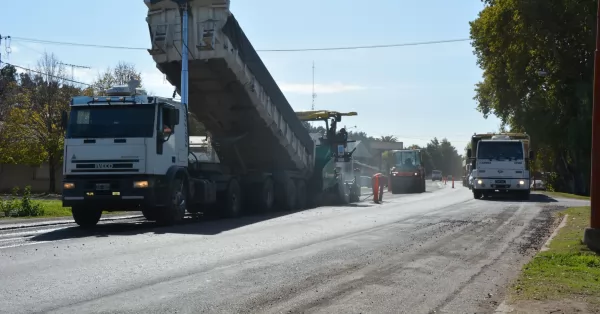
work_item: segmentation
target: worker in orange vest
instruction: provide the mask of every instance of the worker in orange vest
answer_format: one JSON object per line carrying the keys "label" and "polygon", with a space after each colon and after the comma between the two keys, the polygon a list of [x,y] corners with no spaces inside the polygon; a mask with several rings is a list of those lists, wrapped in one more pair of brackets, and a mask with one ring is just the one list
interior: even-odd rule
{"label": "worker in orange vest", "polygon": [[383,174],[379,173],[375,173],[372,178],[373,200],[375,203],[379,203],[383,201],[382,200],[385,182],[386,178]]}

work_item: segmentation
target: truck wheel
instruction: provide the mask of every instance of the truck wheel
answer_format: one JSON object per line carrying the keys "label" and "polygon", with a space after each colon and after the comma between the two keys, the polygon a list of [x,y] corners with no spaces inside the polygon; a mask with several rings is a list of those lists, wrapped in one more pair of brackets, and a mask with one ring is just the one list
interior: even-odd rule
{"label": "truck wheel", "polygon": [[473,198],[476,199],[481,199],[482,195],[482,192],[478,190],[473,190]]}
{"label": "truck wheel", "polygon": [[259,207],[262,212],[272,212],[275,199],[275,191],[273,179],[268,176],[262,184],[262,188],[259,193],[260,193]]}
{"label": "truck wheel", "polygon": [[528,201],[530,198],[530,191],[525,191],[521,192],[522,191],[518,192],[518,198],[521,200]]}
{"label": "truck wheel", "polygon": [[297,187],[296,200],[297,204],[296,207],[297,209],[302,210],[307,208],[307,194],[306,185],[305,181],[302,180],[298,180],[297,182],[296,189]]}
{"label": "truck wheel", "polygon": [[74,206],[72,209],[72,215],[76,223],[82,228],[91,228],[97,225],[100,219],[102,214],[102,210],[98,209],[90,208],[86,208],[78,206]]}
{"label": "truck wheel", "polygon": [[146,220],[151,221],[155,221],[157,217],[156,208],[152,207],[146,207],[142,209],[142,213]]}
{"label": "truck wheel", "polygon": [[183,220],[186,211],[187,203],[187,186],[186,181],[182,178],[176,178],[169,186],[167,197],[165,202],[165,206],[158,207],[156,211],[156,222],[161,225],[165,226],[174,224]]}
{"label": "truck wheel", "polygon": [[227,189],[225,193],[225,197],[222,201],[222,207],[220,211],[222,218],[237,218],[241,214],[242,202],[242,197],[241,189],[239,183],[237,179],[231,179],[228,185]]}

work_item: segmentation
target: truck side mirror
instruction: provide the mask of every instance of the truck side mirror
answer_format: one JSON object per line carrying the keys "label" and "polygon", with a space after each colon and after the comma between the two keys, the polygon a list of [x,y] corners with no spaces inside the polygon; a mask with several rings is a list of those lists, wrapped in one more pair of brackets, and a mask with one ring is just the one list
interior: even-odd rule
{"label": "truck side mirror", "polygon": [[467,149],[467,157],[470,158],[472,157],[472,150],[471,149]]}
{"label": "truck side mirror", "polygon": [[67,128],[68,120],[68,115],[67,111],[62,111],[61,114],[61,124],[64,130],[65,129]]}
{"label": "truck side mirror", "polygon": [[535,151],[531,150],[529,152],[529,158],[530,160],[534,160],[536,157]]}

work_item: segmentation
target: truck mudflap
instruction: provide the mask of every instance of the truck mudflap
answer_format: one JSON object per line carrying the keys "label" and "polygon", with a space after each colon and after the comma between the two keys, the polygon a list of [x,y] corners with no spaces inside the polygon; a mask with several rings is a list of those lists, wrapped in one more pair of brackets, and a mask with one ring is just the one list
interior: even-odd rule
{"label": "truck mudflap", "polygon": [[127,177],[92,177],[88,178],[84,177],[71,178],[67,177],[63,179],[63,185],[62,202],[64,207],[72,207],[81,206],[93,208],[99,208],[106,211],[129,210],[140,210],[141,207],[148,206],[154,206],[161,201],[159,197],[159,190],[160,179],[153,177],[142,177],[131,176]]}

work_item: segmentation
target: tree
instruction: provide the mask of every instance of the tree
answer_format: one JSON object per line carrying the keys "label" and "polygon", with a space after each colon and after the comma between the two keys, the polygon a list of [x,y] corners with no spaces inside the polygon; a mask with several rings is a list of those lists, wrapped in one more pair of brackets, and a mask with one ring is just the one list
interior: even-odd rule
{"label": "tree", "polygon": [[396,142],[398,141],[397,137],[392,135],[387,135],[389,136],[381,136],[380,140],[383,142]]}
{"label": "tree", "polygon": [[93,92],[97,94],[102,94],[108,89],[114,86],[119,85],[127,85],[131,79],[135,79],[140,81],[140,88],[142,83],[141,73],[136,68],[134,64],[121,61],[113,68],[108,68],[103,72],[98,74],[96,79],[92,85]]}
{"label": "tree", "polygon": [[5,115],[7,114],[11,104],[12,99],[17,91],[17,74],[16,69],[13,65],[8,65],[0,69],[0,121],[5,121]]}
{"label": "tree", "polygon": [[581,194],[589,193],[590,154],[591,150],[591,123],[594,38],[596,6],[596,0],[531,0],[527,1],[511,0],[500,1],[484,0],[486,5],[475,21],[471,22],[471,36],[478,64],[484,70],[483,81],[477,84],[475,99],[478,103],[478,109],[486,117],[491,114],[498,116],[512,131],[528,132],[532,139],[532,148],[544,152],[545,166],[558,172],[566,191]]}
{"label": "tree", "polygon": [[61,113],[69,109],[69,101],[72,96],[80,94],[81,90],[66,83],[64,67],[54,54],[45,53],[39,60],[36,69],[36,73],[25,73],[20,75],[19,83],[18,96],[11,99],[11,107],[3,126],[2,138],[10,144],[10,155],[5,157],[5,162],[38,165],[46,161],[49,167],[49,192],[55,192],[56,170],[62,160],[64,132],[61,122]]}

